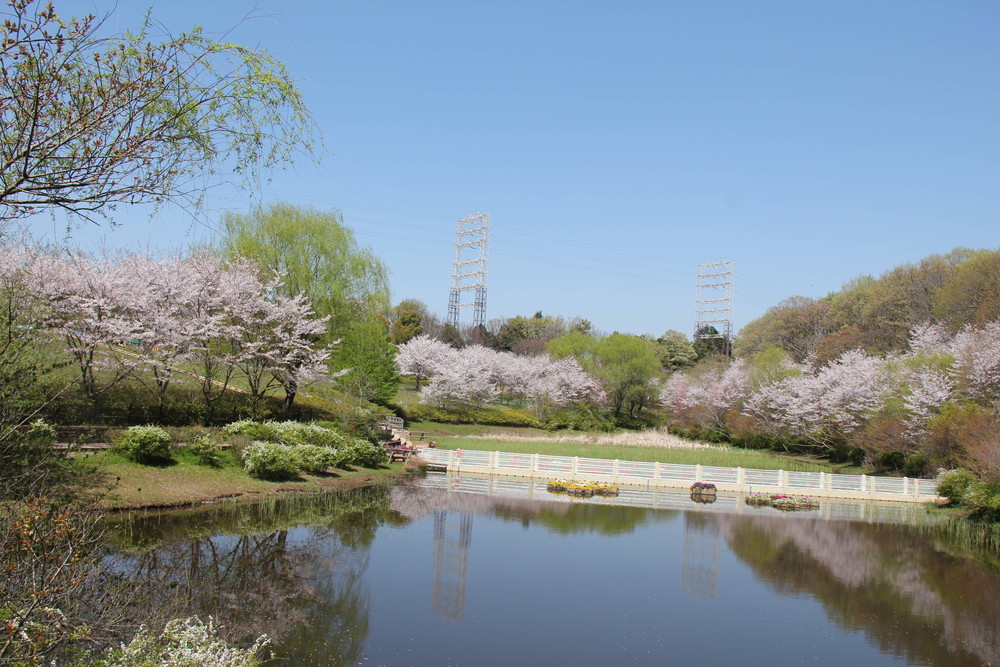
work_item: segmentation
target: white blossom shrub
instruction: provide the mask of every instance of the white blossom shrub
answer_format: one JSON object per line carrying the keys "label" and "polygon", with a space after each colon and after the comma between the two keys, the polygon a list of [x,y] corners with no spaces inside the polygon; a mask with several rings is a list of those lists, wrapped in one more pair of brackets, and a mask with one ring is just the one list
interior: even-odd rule
{"label": "white blossom shrub", "polygon": [[150,463],[173,459],[170,435],[161,428],[153,426],[131,426],[115,445],[115,450],[137,462],[144,463]]}
{"label": "white blossom shrub", "polygon": [[308,444],[294,446],[294,450],[299,459],[300,465],[300,469],[305,472],[316,473],[322,472],[341,463],[342,457],[342,453],[334,448]]}
{"label": "white blossom shrub", "polygon": [[273,421],[259,422],[248,420],[242,420],[225,425],[222,430],[229,435],[240,435],[253,440],[291,445],[309,444],[330,447],[341,447],[346,441],[346,436],[334,430],[317,425],[292,421],[278,422]]}
{"label": "white blossom shrub", "polygon": [[56,442],[57,434],[56,428],[41,419],[37,419],[29,428],[25,434],[25,438],[29,443],[42,446],[50,446]]}
{"label": "white blossom shrub", "polygon": [[254,667],[262,664],[261,655],[269,640],[266,635],[261,635],[250,648],[235,648],[219,637],[211,616],[206,624],[196,617],[170,620],[161,634],[157,635],[143,629],[130,643],[110,652],[106,659],[96,663],[111,667],[146,667],[154,665],[177,667]]}
{"label": "white blossom shrub", "polygon": [[301,460],[295,447],[277,443],[254,441],[243,451],[243,463],[246,470],[252,475],[263,478],[272,479],[280,479],[294,476],[301,468]]}

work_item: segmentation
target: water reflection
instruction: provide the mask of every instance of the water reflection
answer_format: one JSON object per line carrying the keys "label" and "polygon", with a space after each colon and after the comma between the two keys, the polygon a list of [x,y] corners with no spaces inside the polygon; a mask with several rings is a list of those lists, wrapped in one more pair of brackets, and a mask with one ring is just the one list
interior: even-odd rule
{"label": "water reflection", "polygon": [[436,511],[434,517],[435,556],[434,565],[433,594],[433,609],[435,613],[451,621],[460,622],[464,619],[465,602],[468,573],[469,552],[471,544],[472,522],[472,515],[467,513],[452,515],[452,522],[448,522],[448,513],[444,511]]}
{"label": "water reflection", "polygon": [[[117,547],[129,554],[136,577],[170,584],[189,610],[218,617],[233,638],[248,638],[264,632],[275,637],[280,657],[289,664],[504,664],[567,663],[662,664],[704,659],[707,646],[715,664],[785,663],[814,658],[816,664],[980,665],[1000,662],[1000,573],[924,531],[902,524],[833,520],[772,512],[718,512],[725,500],[689,511],[551,499],[536,489],[494,484],[495,497],[430,478],[415,485],[367,488],[325,496],[193,512],[133,517],[118,524]],[[654,501],[674,509],[676,500],[661,496]]]}
{"label": "water reflection", "polygon": [[173,513],[134,515],[113,523],[116,546],[132,553],[131,564],[138,580],[165,582],[183,599],[183,612],[216,617],[229,639],[246,644],[262,633],[274,638],[280,657],[294,664],[355,664],[361,660],[369,629],[370,601],[366,578],[370,548],[380,525],[406,523],[406,519],[389,511],[390,489],[382,485],[334,495],[307,497]]}
{"label": "water reflection", "polygon": [[718,523],[709,517],[694,513],[684,513],[684,547],[681,578],[683,591],[698,598],[707,599],[716,598],[719,574],[720,534]]}
{"label": "water reflection", "polygon": [[987,571],[970,558],[947,554],[928,542],[928,535],[892,525],[805,521],[785,521],[775,517],[745,517],[715,516],[732,552],[751,567],[757,577],[782,596],[808,594],[820,602],[830,619],[846,631],[863,631],[871,643],[887,653],[906,656],[925,664],[988,664],[1000,660],[1000,575],[995,571]]}

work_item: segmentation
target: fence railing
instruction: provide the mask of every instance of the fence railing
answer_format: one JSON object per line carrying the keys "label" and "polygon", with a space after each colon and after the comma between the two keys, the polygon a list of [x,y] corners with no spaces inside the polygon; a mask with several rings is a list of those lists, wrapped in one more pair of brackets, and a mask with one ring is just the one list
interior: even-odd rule
{"label": "fence railing", "polygon": [[937,481],[933,479],[902,478],[862,475],[690,465],[501,452],[495,451],[427,449],[420,451],[420,456],[432,466],[452,471],[539,478],[566,478],[643,486],[647,488],[677,488],[689,486],[695,482],[711,482],[721,491],[783,493],[828,497],[889,500],[912,502],[928,502],[937,498]]}

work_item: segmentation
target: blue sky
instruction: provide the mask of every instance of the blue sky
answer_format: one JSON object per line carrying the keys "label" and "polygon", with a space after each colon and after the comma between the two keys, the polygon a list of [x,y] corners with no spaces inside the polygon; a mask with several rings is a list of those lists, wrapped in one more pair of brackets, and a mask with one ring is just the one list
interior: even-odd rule
{"label": "blue sky", "polygon": [[[822,296],[860,274],[874,274],[956,247],[1000,247],[1000,3],[981,1],[898,1],[500,2],[457,1],[245,2],[235,0],[158,2],[61,0],[55,7],[64,15],[113,12],[109,26],[135,27],[146,8],[173,33],[201,24],[210,34],[236,27],[230,39],[269,50],[287,63],[323,133],[328,153],[319,165],[305,160],[280,173],[256,195],[220,189],[211,194],[203,221],[195,223],[183,211],[118,211],[116,229],[85,227],[74,232],[72,243],[86,248],[121,247],[167,251],[210,239],[219,213],[277,199],[341,212],[361,243],[372,247],[391,269],[394,300],[417,297],[442,316],[446,313],[456,221],[478,211],[492,215],[487,319],[532,313],[588,317],[601,331],[658,334],[669,328],[692,333],[698,265],[722,258],[734,262],[734,325],[737,330],[789,295]],[[63,222],[42,217],[32,224],[38,234],[57,237]]]}

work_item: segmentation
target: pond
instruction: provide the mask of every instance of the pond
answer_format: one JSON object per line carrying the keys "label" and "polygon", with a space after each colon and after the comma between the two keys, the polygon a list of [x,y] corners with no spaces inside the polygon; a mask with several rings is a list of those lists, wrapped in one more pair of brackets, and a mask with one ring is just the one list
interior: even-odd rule
{"label": "pond", "polygon": [[214,615],[239,640],[265,632],[275,639],[271,647],[284,664],[309,665],[661,665],[665,664],[976,665],[1000,662],[1000,561],[995,553],[956,548],[927,525],[923,507],[834,505],[815,511],[784,514],[769,508],[748,508],[733,497],[705,506],[677,493],[586,502],[548,495],[538,484],[431,475],[423,479],[315,496],[165,514],[136,515],[116,521],[114,543],[140,578],[170,580],[183,587],[194,612]]}

